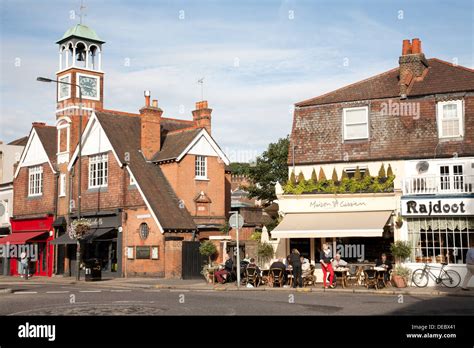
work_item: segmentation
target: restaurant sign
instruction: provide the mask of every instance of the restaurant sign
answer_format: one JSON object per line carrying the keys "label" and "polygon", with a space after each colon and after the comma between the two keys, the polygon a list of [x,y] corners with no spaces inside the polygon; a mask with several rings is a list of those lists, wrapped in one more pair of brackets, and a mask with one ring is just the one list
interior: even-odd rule
{"label": "restaurant sign", "polygon": [[402,199],[401,203],[402,205],[401,210],[402,216],[410,217],[411,216],[467,216],[474,215],[474,198],[457,198],[452,197],[448,198],[432,198],[428,199],[424,198],[418,199]]}

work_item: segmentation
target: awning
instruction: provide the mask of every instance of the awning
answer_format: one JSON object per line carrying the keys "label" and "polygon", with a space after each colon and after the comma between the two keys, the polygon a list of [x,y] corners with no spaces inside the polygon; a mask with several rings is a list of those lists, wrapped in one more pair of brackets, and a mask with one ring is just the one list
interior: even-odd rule
{"label": "awning", "polygon": [[314,238],[337,237],[382,237],[383,230],[393,211],[371,211],[369,212],[351,212],[329,213],[292,213],[286,214],[282,221],[271,233],[272,238]]}
{"label": "awning", "polygon": [[55,221],[54,219],[53,226],[54,227],[62,227],[67,225],[67,222],[65,218],[61,216],[62,217],[58,217]]}
{"label": "awning", "polygon": [[0,239],[0,244],[4,244],[8,243],[13,244],[24,244],[31,240],[40,236],[46,233],[48,233],[48,231],[38,231],[34,232],[15,232],[5,237]]}
{"label": "awning", "polygon": [[[83,241],[86,242],[90,243],[96,239],[104,235],[109,232],[115,230],[112,228],[98,228],[96,229],[91,229],[84,238]],[[75,239],[71,239],[68,233],[65,233],[51,242],[51,244],[56,245],[77,244],[77,242]]]}

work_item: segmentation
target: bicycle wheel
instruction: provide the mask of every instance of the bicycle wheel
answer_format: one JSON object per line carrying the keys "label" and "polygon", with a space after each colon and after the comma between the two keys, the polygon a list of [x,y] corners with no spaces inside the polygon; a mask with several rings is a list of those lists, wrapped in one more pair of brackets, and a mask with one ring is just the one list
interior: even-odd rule
{"label": "bicycle wheel", "polygon": [[461,277],[458,272],[457,272],[453,270],[448,270],[444,272],[444,273],[441,277],[441,281],[443,285],[449,288],[453,288],[457,287],[460,283],[461,281]]}
{"label": "bicycle wheel", "polygon": [[418,287],[426,287],[428,283],[429,279],[428,272],[422,269],[418,269],[414,271],[412,277],[412,282]]}

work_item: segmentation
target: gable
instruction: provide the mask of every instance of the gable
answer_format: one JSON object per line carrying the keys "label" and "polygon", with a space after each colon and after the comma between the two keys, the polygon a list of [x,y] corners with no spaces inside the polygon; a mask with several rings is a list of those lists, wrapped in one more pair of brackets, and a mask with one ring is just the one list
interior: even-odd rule
{"label": "gable", "polygon": [[214,140],[205,129],[202,129],[181,153],[175,160],[180,161],[185,155],[189,154],[198,155],[219,157],[226,165],[230,165],[230,161]]}
{"label": "gable", "polygon": [[37,165],[45,163],[49,161],[48,156],[36,132],[37,131],[33,131],[31,136],[31,140],[25,149],[25,156],[19,166],[21,167],[25,167]]}
{"label": "gable", "polygon": [[188,152],[188,154],[206,156],[219,157],[219,155],[215,149],[214,149],[210,143],[204,136],[205,135],[201,135],[198,139],[197,141],[191,148]]}
{"label": "gable", "polygon": [[85,136],[85,142],[83,142],[82,155],[84,156],[111,151],[112,150],[112,146],[102,127],[98,121],[94,118],[93,124],[89,131]]}

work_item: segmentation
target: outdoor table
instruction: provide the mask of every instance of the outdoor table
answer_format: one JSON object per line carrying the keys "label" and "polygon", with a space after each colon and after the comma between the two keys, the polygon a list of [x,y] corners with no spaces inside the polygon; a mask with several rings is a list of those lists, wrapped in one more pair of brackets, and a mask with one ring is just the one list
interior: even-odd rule
{"label": "outdoor table", "polygon": [[288,285],[291,287],[293,283],[294,279],[293,275],[292,268],[287,268],[285,271],[288,282]]}
{"label": "outdoor table", "polygon": [[384,276],[386,271],[387,273],[387,269],[383,267],[375,267],[373,268],[377,273],[377,278],[378,282],[382,282],[385,287],[385,281]]}
{"label": "outdoor table", "polygon": [[341,284],[344,289],[347,285],[347,273],[349,270],[349,268],[345,267],[337,267],[334,271],[334,272],[338,278],[340,275],[341,283]]}

